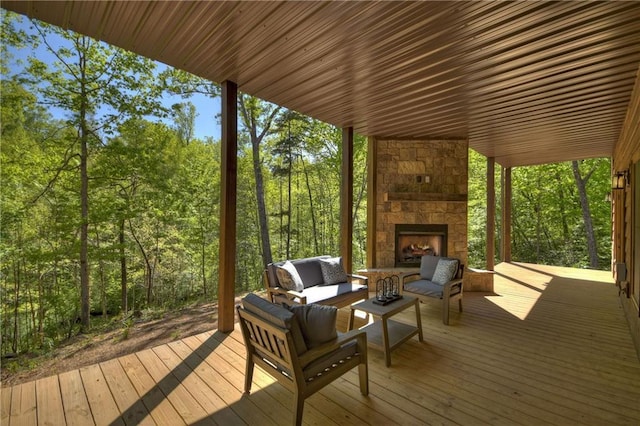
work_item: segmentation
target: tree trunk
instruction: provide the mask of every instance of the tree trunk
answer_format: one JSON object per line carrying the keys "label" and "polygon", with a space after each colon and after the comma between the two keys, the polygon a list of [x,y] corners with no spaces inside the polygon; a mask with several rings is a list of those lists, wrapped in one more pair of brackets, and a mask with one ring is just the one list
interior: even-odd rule
{"label": "tree trunk", "polygon": [[536,261],[538,262],[540,261],[541,243],[541,209],[540,207],[537,203],[534,208],[534,209],[536,216]]}
{"label": "tree trunk", "polygon": [[[354,206],[353,218],[354,228],[358,221],[358,211],[364,199],[364,196],[366,192],[367,178],[366,179],[367,173],[367,167],[365,163],[365,168],[363,169],[363,173],[360,187],[358,191],[358,194],[355,199]],[[366,242],[364,238],[361,238],[360,242],[361,246],[365,246]],[[360,235],[364,237],[362,233],[358,231],[357,235]],[[364,259],[359,259],[361,263],[364,263]],[[357,253],[362,253],[359,249]]]}
{"label": "tree trunk", "polygon": [[19,330],[19,317],[20,285],[20,266],[13,262],[14,282],[14,304],[13,329],[12,350],[15,354],[18,352]]}
{"label": "tree trunk", "polygon": [[[562,225],[564,241],[567,242],[570,240],[569,225],[568,226],[567,216],[565,208],[566,201],[565,200],[564,191],[562,185],[558,185],[557,188],[558,192],[559,204],[558,206],[562,220]],[[556,171],[556,179],[559,183],[561,179],[560,173]]]}
{"label": "tree trunk", "polygon": [[301,155],[300,160],[302,164],[303,171],[305,178],[305,180],[310,207],[310,212],[312,223],[312,233],[314,240],[314,245],[315,253],[320,253],[319,249],[320,249],[319,245],[318,238],[319,233],[317,228],[315,210],[313,202],[313,198],[311,190],[311,186],[309,176],[304,159]]}
{"label": "tree trunk", "polygon": [[581,175],[578,162],[574,160],[572,163],[572,167],[574,176],[578,190],[584,223],[588,250],[590,262],[590,267],[596,269],[599,267],[599,261],[597,253],[597,246],[596,241],[589,204],[586,191],[586,185],[591,173],[590,171],[584,179]]}
{"label": "tree trunk", "polygon": [[[36,313],[36,309],[35,305],[33,298],[33,294],[32,288],[27,287],[27,296],[29,308],[29,311],[31,322],[27,335],[32,337],[27,340],[27,350],[30,351],[31,349],[31,345],[34,341],[34,337],[36,337],[35,332],[37,329]],[[41,272],[37,271],[38,276],[41,277]]]}
{"label": "tree trunk", "polygon": [[145,264],[145,286],[147,290],[146,301],[147,299],[147,304],[150,304],[152,292],[152,288],[153,284],[152,275],[153,269],[148,256],[142,244],[137,237],[134,231],[130,220],[129,225],[130,232],[134,240],[139,248]]}
{"label": "tree trunk", "polygon": [[128,311],[127,280],[127,266],[125,252],[125,219],[121,218],[119,225],[119,255],[120,259],[121,279],[121,307],[123,319],[127,315]]}
{"label": "tree trunk", "polygon": [[278,252],[281,257],[283,252],[284,230],[284,224],[283,220],[284,216],[283,203],[284,205],[283,194],[283,184],[282,182],[283,180],[281,175],[278,180],[279,184],[279,210],[280,214],[278,215],[279,219],[279,226],[278,230],[279,236],[279,241]]}
{"label": "tree trunk", "polygon": [[81,324],[83,333],[90,327],[90,283],[88,259],[88,232],[89,212],[88,189],[89,185],[88,170],[88,141],[89,135],[87,123],[87,113],[88,107],[87,103],[86,70],[86,59],[81,53],[79,67],[81,71],[81,88],[79,113],[80,137],[80,174],[81,186],[80,190],[81,212],[80,247],[80,272],[81,294]]}
{"label": "tree trunk", "polygon": [[[145,257],[146,263],[148,268],[148,272],[147,277],[148,277],[147,296],[147,304],[150,305],[153,300],[153,290],[156,290],[156,294],[163,290],[163,286],[158,289],[154,289],[155,281],[155,273],[159,257],[159,241],[156,237],[155,246],[155,255],[153,258],[153,263],[149,261],[149,259]],[[162,280],[159,281],[162,283]]]}
{"label": "tree trunk", "polygon": [[[100,286],[100,300],[102,313],[102,317],[106,319],[107,313],[107,288],[105,276],[105,266],[103,257],[100,255],[99,257],[98,266]],[[100,252],[100,234],[96,229],[95,236],[95,242],[97,251]]]}
{"label": "tree trunk", "polygon": [[201,238],[202,242],[201,249],[201,271],[203,287],[203,298],[206,299],[207,295],[207,290],[206,271],[205,267],[206,261],[206,238],[204,230],[204,226],[202,226],[202,233]]}
{"label": "tree trunk", "polygon": [[153,293],[153,284],[154,286],[153,276],[154,266],[149,259],[145,254],[144,259],[145,257],[146,273],[146,288],[147,290],[146,295],[146,299],[147,307],[151,305]]}
{"label": "tree trunk", "polygon": [[264,186],[260,156],[260,142],[256,136],[255,121],[252,119],[252,128],[250,131],[251,135],[253,164],[254,173],[256,185],[256,199],[257,203],[260,229],[262,254],[265,269],[267,265],[272,262],[272,258],[268,225],[264,192]]}
{"label": "tree trunk", "polygon": [[289,153],[287,160],[288,161],[287,168],[287,213],[288,211],[287,220],[286,244],[285,251],[285,255],[286,259],[291,258],[291,233],[292,211],[292,164],[290,152]]}
{"label": "tree trunk", "polygon": [[37,327],[38,339],[40,347],[42,347],[44,340],[44,313],[45,309],[44,292],[44,276],[41,275],[40,279],[38,281],[38,305],[37,309],[38,323]]}
{"label": "tree trunk", "polygon": [[259,219],[263,263],[264,269],[272,260],[272,256],[264,192],[264,184],[261,165],[260,152],[260,145],[263,139],[270,131],[271,125],[275,116],[276,116],[280,108],[275,108],[265,119],[261,133],[258,136],[258,118],[255,110],[251,105],[252,99],[242,95],[239,102],[239,111],[245,126],[249,132],[252,148],[253,166],[256,185],[256,195]]}

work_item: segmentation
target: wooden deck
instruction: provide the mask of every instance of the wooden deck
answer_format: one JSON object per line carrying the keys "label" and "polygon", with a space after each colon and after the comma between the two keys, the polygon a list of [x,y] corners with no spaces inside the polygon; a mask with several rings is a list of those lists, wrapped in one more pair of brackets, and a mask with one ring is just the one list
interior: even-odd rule
{"label": "wooden deck", "polygon": [[[370,395],[364,398],[359,392],[356,369],[308,399],[305,405],[304,423],[322,425],[416,425],[421,424],[500,425],[636,425],[640,424],[640,365],[609,273],[523,264],[501,264],[496,267],[495,294],[465,293],[463,315],[453,309],[450,327],[442,325],[439,305],[421,305],[424,343],[414,338],[392,353],[392,366],[385,367],[382,352],[369,350]],[[242,397],[245,352],[239,329],[228,335],[213,331],[81,369],[1,390],[1,425],[93,425],[160,424],[276,425],[292,423],[291,393],[257,368],[252,395]],[[413,311],[399,314],[401,321],[412,322]],[[341,310],[339,327],[345,327],[348,310]]]}

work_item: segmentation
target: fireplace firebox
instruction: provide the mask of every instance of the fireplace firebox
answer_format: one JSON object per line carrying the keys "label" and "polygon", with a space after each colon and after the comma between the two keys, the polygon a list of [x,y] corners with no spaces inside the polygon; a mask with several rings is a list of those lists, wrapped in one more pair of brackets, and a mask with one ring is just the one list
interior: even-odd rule
{"label": "fireplace firebox", "polygon": [[395,267],[418,267],[422,256],[426,255],[443,256],[447,256],[447,244],[448,224],[395,224]]}

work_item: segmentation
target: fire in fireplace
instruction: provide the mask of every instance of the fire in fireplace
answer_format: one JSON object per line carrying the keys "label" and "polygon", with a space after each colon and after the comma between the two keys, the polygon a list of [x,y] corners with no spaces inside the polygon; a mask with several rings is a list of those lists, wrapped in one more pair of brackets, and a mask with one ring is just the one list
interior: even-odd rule
{"label": "fire in fireplace", "polygon": [[443,256],[447,256],[447,243],[448,225],[444,224],[395,224],[395,267],[414,267],[419,266],[421,257],[425,255]]}

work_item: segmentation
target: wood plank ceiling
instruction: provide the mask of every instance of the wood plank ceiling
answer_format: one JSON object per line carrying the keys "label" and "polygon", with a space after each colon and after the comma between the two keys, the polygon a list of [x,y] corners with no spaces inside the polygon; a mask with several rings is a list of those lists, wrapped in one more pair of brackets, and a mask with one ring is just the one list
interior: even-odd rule
{"label": "wood plank ceiling", "polygon": [[185,2],[2,1],[1,7],[100,39],[216,82],[235,80],[240,90],[343,128],[352,125],[357,133],[370,136],[407,138],[418,137],[468,138],[472,148],[506,166],[528,165],[611,155],[622,126],[640,62],[640,2]]}

